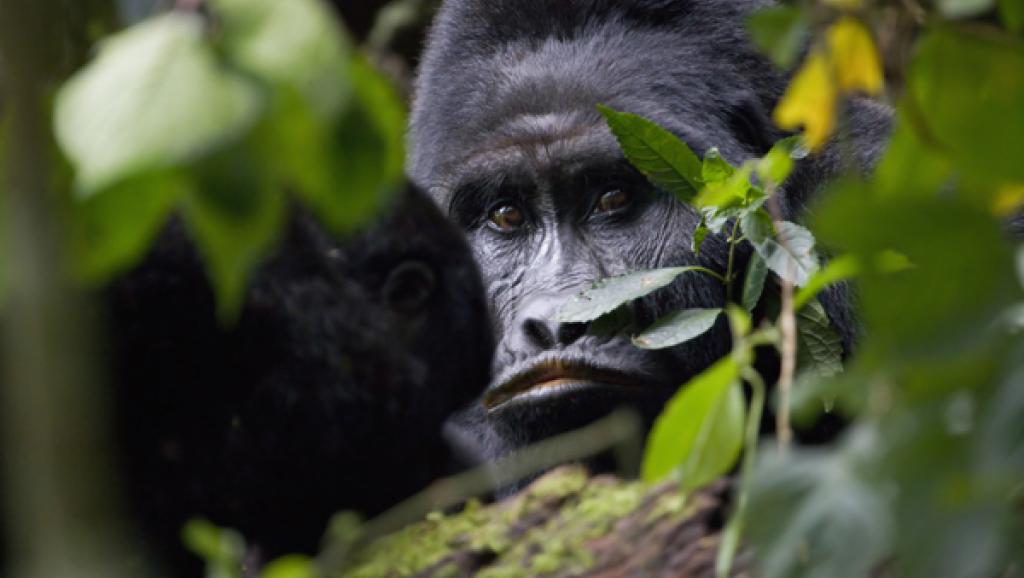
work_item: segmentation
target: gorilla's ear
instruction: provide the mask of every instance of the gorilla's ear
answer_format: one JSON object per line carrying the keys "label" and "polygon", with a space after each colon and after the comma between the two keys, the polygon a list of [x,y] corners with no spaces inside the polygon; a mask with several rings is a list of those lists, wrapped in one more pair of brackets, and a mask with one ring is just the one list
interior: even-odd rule
{"label": "gorilla's ear", "polygon": [[730,131],[741,144],[756,156],[764,156],[770,149],[774,141],[780,136],[767,114],[762,108],[749,101],[744,101],[738,105],[731,107],[727,112],[727,121]]}

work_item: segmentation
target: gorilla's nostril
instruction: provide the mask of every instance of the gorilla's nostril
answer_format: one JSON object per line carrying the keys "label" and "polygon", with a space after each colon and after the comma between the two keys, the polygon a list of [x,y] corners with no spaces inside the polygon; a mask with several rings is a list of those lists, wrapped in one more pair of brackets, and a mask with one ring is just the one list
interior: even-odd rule
{"label": "gorilla's nostril", "polygon": [[397,266],[389,273],[382,290],[383,299],[386,305],[404,314],[414,313],[424,306],[433,294],[436,284],[436,277],[434,273],[427,265],[420,261],[404,261]]}
{"label": "gorilla's nostril", "polygon": [[555,347],[555,336],[548,325],[543,321],[535,319],[527,319],[523,324],[523,329],[529,339],[535,344],[545,349],[549,349]]}
{"label": "gorilla's nostril", "polygon": [[561,323],[558,329],[558,340],[560,344],[567,345],[571,344],[583,337],[587,330],[588,324],[584,323]]}

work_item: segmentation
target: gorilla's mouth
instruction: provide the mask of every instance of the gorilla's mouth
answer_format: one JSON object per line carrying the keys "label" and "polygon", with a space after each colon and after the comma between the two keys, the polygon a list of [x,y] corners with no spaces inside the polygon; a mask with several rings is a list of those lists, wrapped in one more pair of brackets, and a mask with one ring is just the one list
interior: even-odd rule
{"label": "gorilla's mouth", "polygon": [[549,394],[565,393],[594,386],[606,386],[636,388],[645,388],[651,385],[649,378],[594,366],[579,362],[562,360],[551,360],[534,365],[523,371],[515,374],[499,386],[486,393],[483,399],[483,404],[488,411],[492,411],[517,398],[525,396],[536,397],[544,397]]}

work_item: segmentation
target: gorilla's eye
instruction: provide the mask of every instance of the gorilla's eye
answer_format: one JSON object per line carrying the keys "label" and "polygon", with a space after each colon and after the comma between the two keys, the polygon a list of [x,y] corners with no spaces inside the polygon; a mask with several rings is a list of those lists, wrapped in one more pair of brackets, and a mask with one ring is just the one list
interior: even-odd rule
{"label": "gorilla's eye", "polygon": [[498,206],[491,211],[489,217],[491,222],[499,231],[508,232],[516,230],[523,225],[525,218],[523,211],[514,205],[507,204]]}
{"label": "gorilla's eye", "polygon": [[602,194],[595,209],[595,213],[611,213],[622,209],[629,205],[632,199],[630,194],[620,189],[613,189]]}

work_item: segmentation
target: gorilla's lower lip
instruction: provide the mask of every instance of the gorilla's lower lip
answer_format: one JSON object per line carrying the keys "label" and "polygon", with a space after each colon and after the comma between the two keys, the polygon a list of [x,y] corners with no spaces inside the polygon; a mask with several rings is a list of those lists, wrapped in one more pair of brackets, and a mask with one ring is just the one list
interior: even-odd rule
{"label": "gorilla's lower lip", "polygon": [[614,370],[599,368],[580,363],[555,360],[536,365],[514,376],[498,387],[485,394],[483,404],[488,411],[492,411],[517,398],[537,398],[569,393],[604,386],[639,388],[651,385],[648,379]]}

